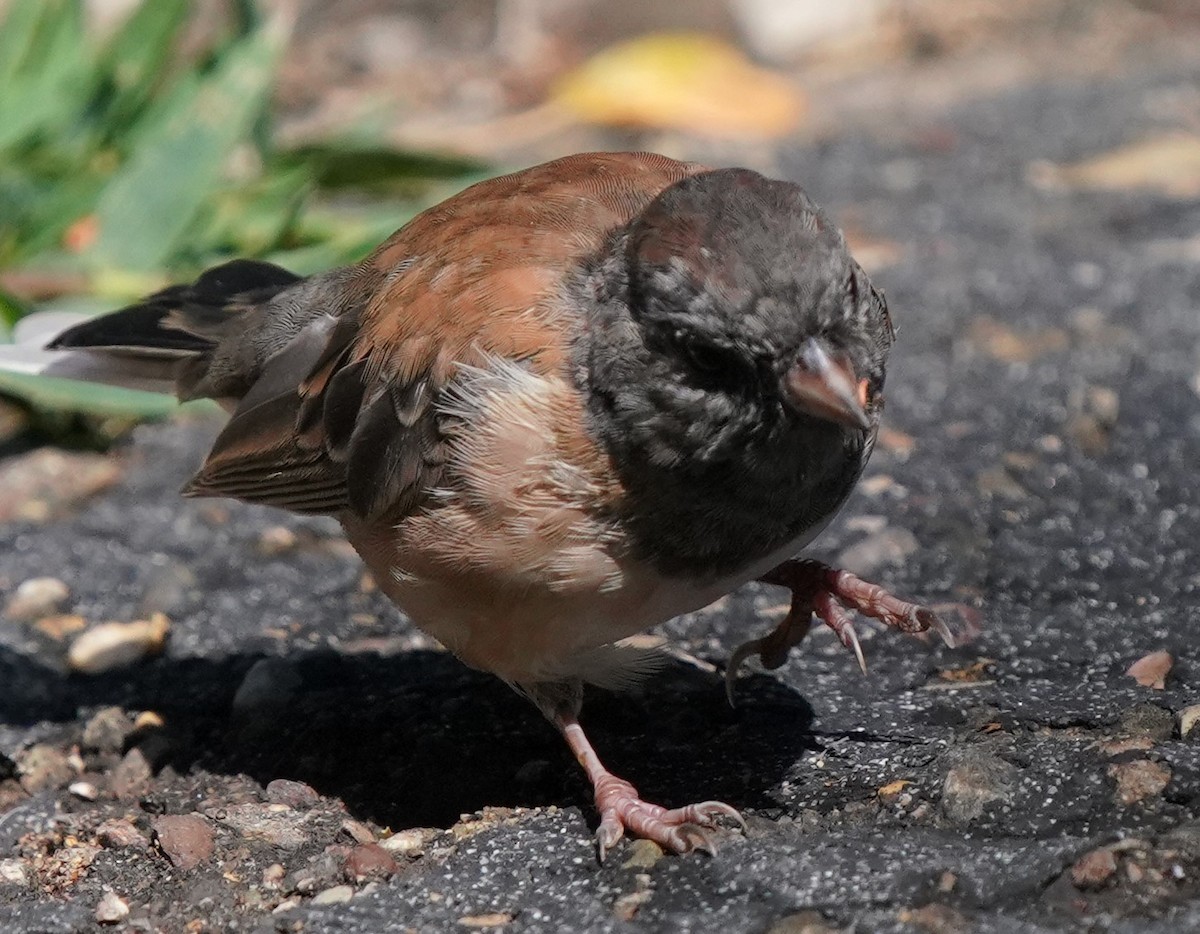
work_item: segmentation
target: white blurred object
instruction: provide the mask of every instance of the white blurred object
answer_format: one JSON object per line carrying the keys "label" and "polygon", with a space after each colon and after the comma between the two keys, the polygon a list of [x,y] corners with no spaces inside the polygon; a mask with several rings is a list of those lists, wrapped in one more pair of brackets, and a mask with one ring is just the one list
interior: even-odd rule
{"label": "white blurred object", "polygon": [[731,0],[731,10],[751,50],[761,57],[775,61],[787,61],[813,45],[857,31],[867,31],[874,27],[883,11],[896,0],[840,0],[836,3],[825,0]]}
{"label": "white blurred object", "polygon": [[21,319],[15,324],[12,334],[12,343],[42,348],[52,339],[67,329],[87,319],[92,316],[82,312],[62,310],[46,310],[32,313]]}
{"label": "white blurred object", "polygon": [[110,352],[81,350],[67,351],[49,351],[45,349],[47,343],[68,328],[93,316],[84,313],[64,310],[44,310],[25,316],[14,326],[11,344],[0,343],[0,370],[16,373],[38,374],[160,393],[172,394],[174,390],[174,361],[169,359],[138,360]]}
{"label": "white blurred object", "polygon": [[87,318],[86,314],[68,311],[39,311],[20,319],[14,326],[11,337],[12,344],[0,342],[0,369],[11,372],[34,374],[44,373],[51,364],[62,359],[64,354],[44,350],[48,342],[66,329]]}

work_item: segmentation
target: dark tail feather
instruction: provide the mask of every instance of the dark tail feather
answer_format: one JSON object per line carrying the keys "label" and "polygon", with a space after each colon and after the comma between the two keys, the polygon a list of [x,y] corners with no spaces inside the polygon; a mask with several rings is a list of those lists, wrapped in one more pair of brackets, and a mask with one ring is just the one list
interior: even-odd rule
{"label": "dark tail feather", "polygon": [[45,348],[52,351],[76,351],[53,360],[42,372],[128,386],[127,377],[134,377],[139,388],[145,388],[148,377],[161,391],[175,391],[185,398],[193,396],[192,385],[207,368],[207,359],[220,341],[245,318],[245,313],[263,305],[281,291],[302,280],[298,276],[272,264],[248,260],[235,260],[204,272],[193,284],[168,287],[129,307],[75,324],[54,338]]}
{"label": "dark tail feather", "polygon": [[202,353],[213,346],[221,325],[233,315],[266,301],[283,289],[299,281],[299,277],[273,264],[248,260],[235,260],[204,272],[193,284],[172,286],[152,295],[135,305],[86,321],[63,332],[49,344],[47,349],[104,349],[157,356],[177,356]]}
{"label": "dark tail feather", "polygon": [[141,304],[132,306],[85,321],[64,331],[47,345],[47,350],[66,350],[97,349],[126,352],[134,355],[161,356],[172,359],[193,353],[201,353],[211,347],[211,341],[168,326],[165,321],[179,305],[168,300],[168,290],[149,297]]}

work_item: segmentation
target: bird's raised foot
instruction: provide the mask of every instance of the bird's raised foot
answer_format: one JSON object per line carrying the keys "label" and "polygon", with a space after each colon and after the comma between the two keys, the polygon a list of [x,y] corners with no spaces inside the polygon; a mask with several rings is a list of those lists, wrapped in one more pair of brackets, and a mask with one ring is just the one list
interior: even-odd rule
{"label": "bird's raised foot", "polygon": [[961,604],[939,605],[938,609],[950,609],[963,623],[956,632],[934,608],[898,598],[881,586],[864,580],[848,571],[833,568],[816,561],[787,561],[762,577],[763,582],[785,586],[792,590],[792,603],[787,617],[768,635],[742,644],[733,652],[726,670],[726,692],[731,704],[738,670],[747,659],[757,654],[766,668],[773,669],[783,664],[789,650],[800,643],[809,630],[814,615],[834,632],[842,643],[853,652],[863,673],[867,671],[864,654],[849,609],[888,626],[919,637],[935,632],[950,648],[963,644],[980,632],[978,611]]}
{"label": "bird's raised foot", "polygon": [[596,784],[595,800],[601,819],[596,834],[597,845],[601,862],[627,831],[633,836],[651,840],[668,852],[683,854],[698,850],[713,855],[717,848],[715,831],[727,823],[745,831],[745,821],[734,808],[721,802],[711,801],[670,809],[644,801],[630,783],[609,773]]}

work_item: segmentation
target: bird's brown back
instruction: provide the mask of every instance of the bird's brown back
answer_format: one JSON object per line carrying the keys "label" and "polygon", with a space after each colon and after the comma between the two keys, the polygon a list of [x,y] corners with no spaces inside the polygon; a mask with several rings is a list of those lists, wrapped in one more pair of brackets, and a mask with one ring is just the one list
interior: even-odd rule
{"label": "bird's brown back", "polygon": [[[414,507],[440,478],[445,460],[437,418],[437,400],[462,366],[481,366],[491,357],[518,361],[537,374],[561,373],[574,329],[561,299],[563,283],[614,231],[624,226],[667,186],[703,169],[650,153],[580,154],[477,184],[415,217],[357,266],[308,281],[333,280],[336,300],[323,311],[338,318],[305,327],[290,347],[268,362],[256,379],[271,392],[251,388],[189,488],[196,495],[229,495],[301,511],[399,517]],[[330,288],[314,289],[314,294],[329,296]],[[264,327],[278,325],[267,313]]]}
{"label": "bird's brown back", "polygon": [[565,275],[601,247],[606,236],[638,215],[664,188],[703,168],[651,153],[599,153],[575,155],[480,183],[426,211],[389,238],[364,262],[364,268],[383,280],[362,314],[358,356],[376,355],[404,377],[428,371],[441,380],[447,366],[476,359],[479,351],[526,361],[537,370],[557,368],[563,361],[565,332],[553,333],[558,308],[549,307]]}

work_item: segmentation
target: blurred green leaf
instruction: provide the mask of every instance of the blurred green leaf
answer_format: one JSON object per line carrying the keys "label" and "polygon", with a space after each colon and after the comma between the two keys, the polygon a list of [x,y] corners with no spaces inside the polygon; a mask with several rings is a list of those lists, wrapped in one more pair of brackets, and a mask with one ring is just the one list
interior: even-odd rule
{"label": "blurred green leaf", "polygon": [[0,288],[0,339],[6,338],[8,334],[19,319],[28,313],[28,309],[14,296]]}
{"label": "blurred green leaf", "polygon": [[264,106],[283,36],[269,24],[229,46],[191,97],[162,121],[156,133],[147,135],[103,192],[97,206],[99,238],[87,258],[94,268],[115,267],[146,271],[162,267],[179,244],[204,202],[222,186],[227,160]]}
{"label": "blurred green leaf", "polygon": [[154,418],[162,417],[178,409],[179,405],[173,396],[55,377],[7,372],[0,369],[0,393],[12,396],[36,410],[78,412],[109,417]]}
{"label": "blurred green leaf", "polygon": [[84,34],[82,3],[77,0],[42,0],[41,15],[21,61],[0,90],[0,150],[10,149],[62,131],[79,114],[92,91],[92,55]]}
{"label": "blurred green leaf", "polygon": [[361,259],[422,210],[455,194],[470,185],[490,177],[491,173],[480,170],[469,174],[456,176],[451,181],[432,184],[427,178],[420,198],[410,197],[403,201],[373,199],[351,203],[344,197],[340,204],[319,204],[307,210],[299,217],[292,233],[296,245],[270,253],[265,258],[299,274],[306,275]]}
{"label": "blurred green leaf", "polygon": [[[0,19],[0,267],[14,267],[4,280],[8,287],[57,297],[54,306],[103,311],[236,255],[265,256],[303,275],[358,260],[436,197],[486,176],[484,167],[470,159],[389,147],[375,134],[315,142],[281,152],[273,150],[269,93],[284,39],[283,19],[266,18],[255,0],[235,0],[227,6],[233,26],[183,60],[176,56],[178,41],[194,6],[185,0],[142,0],[107,42],[95,43],[85,29],[82,0],[0,0],[6,11]],[[159,417],[177,408],[169,396],[41,376],[0,373],[0,392],[16,397],[41,414],[41,428],[59,437],[98,430],[93,419],[75,419],[73,412],[119,420]],[[30,309],[16,297],[0,291],[0,341]],[[314,206],[313,193],[327,195]]]}
{"label": "blurred green leaf", "polygon": [[194,257],[199,262],[206,262],[214,257],[204,253],[225,253],[261,255],[277,247],[294,224],[305,199],[312,189],[311,174],[303,165],[288,170],[274,172],[251,184],[220,193],[211,202],[196,229],[193,249],[203,251]]}
{"label": "blurred green leaf", "polygon": [[[23,261],[56,248],[61,244],[69,227],[91,214],[105,181],[96,175],[83,172],[73,177],[64,179],[50,190],[45,192],[35,206],[36,210],[26,222],[27,234],[18,245],[11,258],[12,261]],[[0,251],[0,259],[5,256]]]}
{"label": "blurred green leaf", "polygon": [[0,87],[7,87],[10,83],[27,57],[40,23],[48,12],[47,6],[40,0],[16,0],[10,6],[7,13],[0,22]]}
{"label": "blurred green leaf", "polygon": [[302,275],[307,275],[361,259],[397,229],[409,221],[419,210],[418,206],[389,204],[351,209],[314,208],[305,213],[294,233],[299,245],[268,254],[268,260]]}
{"label": "blurred green leaf", "polygon": [[456,178],[467,174],[480,172],[483,167],[479,162],[461,157],[428,152],[406,151],[348,140],[331,141],[295,147],[280,154],[279,161],[284,165],[303,165],[309,167],[320,186],[327,188],[394,189],[420,183],[424,185],[431,180]]}
{"label": "blurred green leaf", "polygon": [[187,18],[190,6],[187,0],[152,0],[137,7],[114,36],[100,56],[98,66],[108,88],[108,96],[104,104],[104,121],[108,128],[118,131],[135,116],[139,108],[151,98],[155,87],[163,82],[162,70],[172,53],[176,38]]}

